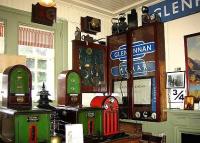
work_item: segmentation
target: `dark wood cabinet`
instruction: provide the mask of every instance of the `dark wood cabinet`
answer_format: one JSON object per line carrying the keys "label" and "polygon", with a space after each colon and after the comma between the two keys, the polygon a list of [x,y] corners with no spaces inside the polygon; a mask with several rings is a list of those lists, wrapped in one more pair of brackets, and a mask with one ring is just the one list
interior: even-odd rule
{"label": "dark wood cabinet", "polygon": [[[125,92],[120,86],[122,84],[126,86],[128,81],[127,80],[127,75],[126,70],[123,70],[123,67],[127,68],[127,33],[121,33],[123,34],[119,34],[110,36],[107,37],[108,47],[108,78],[109,90],[109,94],[111,94],[117,90],[118,91],[122,94],[122,98],[125,100],[123,103],[119,103],[120,109],[120,115],[119,113],[120,118],[127,118],[131,116],[131,103],[127,103],[131,101],[132,96],[127,96],[127,87]],[[120,85],[117,87],[113,85],[115,85]]]}
{"label": "dark wood cabinet", "polygon": [[[136,28],[130,30],[125,33],[118,35],[113,35],[108,37],[108,45],[109,61],[108,66],[109,86],[110,84],[109,91],[110,93],[114,92],[115,86],[119,80],[123,80],[123,84],[126,84],[127,90],[126,92],[127,96],[126,100],[126,104],[122,104],[121,111],[125,110],[128,118],[131,119],[153,121],[162,121],[166,120],[166,113],[163,111],[166,107],[166,103],[165,76],[166,72],[165,63],[165,54],[164,31],[164,23],[152,23],[147,25]],[[120,86],[124,86],[119,81]]]}
{"label": "dark wood cabinet", "polygon": [[80,72],[81,78],[81,90],[83,93],[92,92],[103,92],[103,93],[107,92],[107,47],[103,45],[97,44],[91,42],[87,42],[78,40],[73,40],[72,43],[73,59],[72,64],[73,62],[73,69]]}

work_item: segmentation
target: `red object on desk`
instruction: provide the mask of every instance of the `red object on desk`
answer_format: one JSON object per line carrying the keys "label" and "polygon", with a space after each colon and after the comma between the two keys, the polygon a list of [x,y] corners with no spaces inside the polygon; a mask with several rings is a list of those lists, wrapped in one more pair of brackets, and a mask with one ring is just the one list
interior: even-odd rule
{"label": "red object on desk", "polygon": [[104,136],[108,136],[113,135],[119,133],[119,116],[118,111],[119,107],[118,102],[116,98],[112,96],[97,96],[93,98],[90,104],[91,107],[100,108],[104,108],[103,115],[103,132]]}

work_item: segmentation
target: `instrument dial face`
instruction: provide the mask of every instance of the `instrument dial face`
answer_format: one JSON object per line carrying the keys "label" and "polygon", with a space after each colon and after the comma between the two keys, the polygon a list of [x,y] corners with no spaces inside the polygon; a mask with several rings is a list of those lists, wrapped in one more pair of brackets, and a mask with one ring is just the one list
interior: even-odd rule
{"label": "instrument dial face", "polygon": [[108,109],[108,105],[106,103],[103,107],[104,109]]}
{"label": "instrument dial face", "polygon": [[152,113],[151,115],[152,119],[156,119],[156,113]]}
{"label": "instrument dial face", "polygon": [[112,104],[114,102],[114,98],[110,97],[112,98],[109,99]]}
{"label": "instrument dial face", "polygon": [[141,116],[140,112],[135,112],[135,114],[136,118],[140,118]]}
{"label": "instrument dial face", "polygon": [[148,117],[148,114],[145,110],[143,113],[143,117],[146,118]]}

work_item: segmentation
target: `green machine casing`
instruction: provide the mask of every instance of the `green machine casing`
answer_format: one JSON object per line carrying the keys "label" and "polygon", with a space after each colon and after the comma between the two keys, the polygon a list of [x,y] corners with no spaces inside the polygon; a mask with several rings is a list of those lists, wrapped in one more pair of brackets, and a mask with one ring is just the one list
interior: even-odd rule
{"label": "green machine casing", "polygon": [[2,141],[8,143],[50,143],[50,132],[51,124],[50,117],[51,111],[47,110],[34,109],[32,110],[23,110],[19,111],[11,109],[4,108],[0,108],[0,136]]}
{"label": "green machine casing", "polygon": [[91,135],[102,136],[103,134],[103,128],[102,115],[103,109],[97,108],[93,108],[87,107],[89,108],[83,108],[79,110],[78,117],[78,123],[83,124],[83,134],[87,136],[87,135]]}
{"label": "green machine casing", "polygon": [[[98,136],[102,136],[103,134],[103,127],[102,118],[103,108],[93,108],[89,107],[77,108],[73,107],[75,108],[64,106],[66,107],[57,107],[57,111],[59,118],[60,119],[65,122],[72,124],[83,124],[83,132],[84,136],[94,136],[92,135]],[[63,128],[64,130],[64,127],[60,127],[60,129]]]}

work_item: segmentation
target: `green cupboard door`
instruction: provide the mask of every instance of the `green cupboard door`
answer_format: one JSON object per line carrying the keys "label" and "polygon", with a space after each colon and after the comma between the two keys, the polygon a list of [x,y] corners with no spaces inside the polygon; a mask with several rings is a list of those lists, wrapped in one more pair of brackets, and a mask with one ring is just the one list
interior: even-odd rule
{"label": "green cupboard door", "polygon": [[31,139],[32,140],[36,140],[37,143],[50,143],[50,114],[25,114],[23,115],[16,115],[15,118],[15,143],[29,143]]}
{"label": "green cupboard door", "polygon": [[[103,135],[103,131],[102,126],[103,128],[102,121],[102,109],[93,109],[91,110],[83,110],[79,111],[78,116],[78,123],[84,124],[83,125],[83,130],[84,136],[91,135],[91,131],[90,130],[89,132],[90,128],[93,128],[93,135],[101,136]],[[90,122],[92,121],[93,123],[91,124]],[[90,126],[94,126],[92,127]]]}

